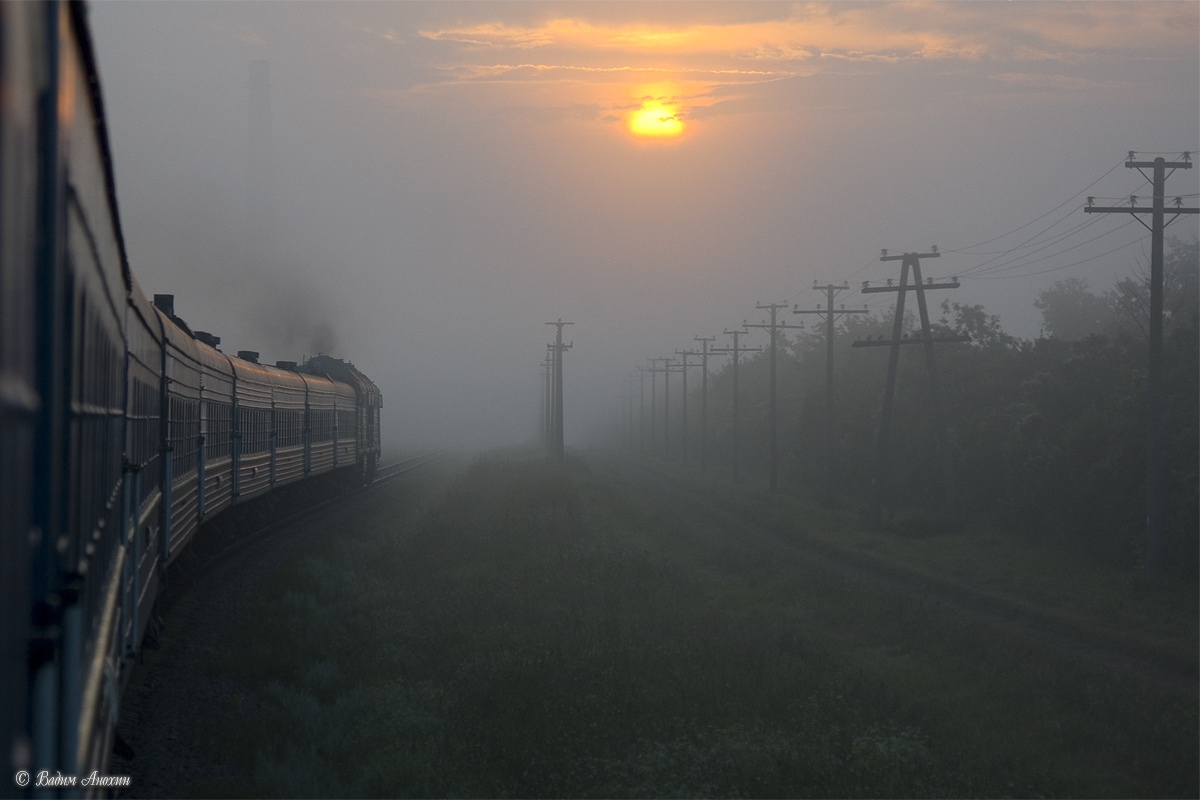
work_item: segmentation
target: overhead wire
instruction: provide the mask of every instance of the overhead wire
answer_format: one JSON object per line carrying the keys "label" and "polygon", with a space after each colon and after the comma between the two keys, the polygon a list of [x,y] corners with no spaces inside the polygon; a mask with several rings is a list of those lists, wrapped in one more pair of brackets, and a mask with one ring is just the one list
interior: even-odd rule
{"label": "overhead wire", "polygon": [[[1130,220],[1094,237],[1075,243],[1056,252],[1036,259],[1028,260],[1030,256],[1057,245],[1063,241],[1063,237],[1058,237],[1026,253],[1016,256],[1009,260],[991,264],[985,268],[976,267],[969,270],[957,273],[961,276],[977,277],[986,274],[1003,271],[1016,265],[1017,268],[1066,253],[1109,235],[1136,221]],[[1092,226],[1101,220],[1097,217],[1083,224],[1072,230],[1072,234]]]}
{"label": "overhead wire", "polygon": [[1081,190],[1075,193],[1062,202],[1041,215],[1007,232],[995,237],[973,244],[950,249],[944,249],[941,251],[947,253],[966,254],[967,250],[997,241],[1038,222],[1086,192],[1124,164],[1124,160],[1120,160],[1103,174]]}
{"label": "overhead wire", "polygon": [[1048,274],[1089,262],[1142,243],[1150,234],[1146,233],[1136,240],[1123,244],[1101,253],[1067,264],[1056,266],[1048,269],[1012,275],[991,275],[977,276],[975,280],[1000,280],[1029,277]]}
{"label": "overhead wire", "polygon": [[1007,272],[1029,266],[1067,253],[1078,248],[1111,235],[1124,228],[1137,222],[1131,219],[1107,230],[1103,233],[1058,251],[1036,258],[1027,260],[1023,257],[1002,264],[998,264],[989,269],[971,276],[975,278]]}
{"label": "overhead wire", "polygon": [[[1024,272],[1014,272],[1061,256],[1112,234],[1134,223],[1132,219],[1105,232],[1036,258],[1029,257],[1061,244],[1100,221],[1099,217],[1084,221],[1045,237],[1085,206],[1081,201],[1052,222],[1018,244],[1005,250],[972,252],[977,248],[999,241],[1046,219],[1084,194],[1126,163],[1123,158],[1082,189],[1040,215],[1004,233],[969,245],[942,249],[941,253],[974,256],[993,256],[984,261],[957,272],[957,276],[983,280],[1009,280],[1049,274],[1093,261],[1138,245],[1144,250],[1148,234],[1100,253],[1065,264]],[[879,293],[875,297],[863,297],[863,306],[874,313],[895,303],[889,293]],[[764,343],[769,335],[762,328],[747,329],[749,341],[754,344]],[[876,263],[879,257],[875,256],[842,279],[848,283]],[[1123,201],[1137,194],[1136,190],[1118,195],[1091,196],[1093,200]],[[790,303],[810,289],[804,286],[784,301]],[[1195,198],[1200,192],[1172,194],[1171,198]],[[1173,152],[1134,151],[1144,155],[1177,155]],[[1138,184],[1138,189],[1146,182],[1143,174],[1143,181]]]}
{"label": "overhead wire", "polygon": [[[1054,235],[1049,241],[1056,242],[1061,240],[1098,221],[1098,217],[1078,223],[1075,227]],[[1020,247],[998,251],[986,251],[972,254],[975,255],[995,255],[1002,256],[1011,254]],[[985,265],[981,264],[974,267],[968,269],[973,270]],[[967,272],[961,270],[959,274],[964,274]],[[1071,213],[1079,209],[1075,208]]]}

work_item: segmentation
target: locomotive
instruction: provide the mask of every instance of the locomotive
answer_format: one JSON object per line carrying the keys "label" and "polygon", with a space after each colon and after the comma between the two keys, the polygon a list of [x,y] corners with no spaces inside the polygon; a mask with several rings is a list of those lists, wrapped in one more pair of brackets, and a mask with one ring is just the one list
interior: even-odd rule
{"label": "locomotive", "polygon": [[42,4],[0,3],[0,746],[10,776],[22,771],[81,776],[108,763],[124,680],[138,651],[167,567],[186,549],[202,525],[238,505],[291,485],[370,480],[380,455],[380,390],[349,362],[323,355],[298,364],[259,365],[256,353],[224,354],[216,337],[192,330],[176,316],[170,295],[147,300],[130,270],[117,208],[113,166],[85,5],[51,0]]}

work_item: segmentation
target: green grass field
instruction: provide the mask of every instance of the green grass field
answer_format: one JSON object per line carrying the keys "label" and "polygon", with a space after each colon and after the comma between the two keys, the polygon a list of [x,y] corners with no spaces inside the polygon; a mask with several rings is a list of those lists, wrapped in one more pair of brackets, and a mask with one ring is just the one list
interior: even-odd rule
{"label": "green grass field", "polygon": [[[749,536],[650,492],[630,492],[583,460],[559,464],[518,452],[430,475],[397,491],[382,509],[353,517],[280,567],[212,670],[231,686],[227,702],[196,719],[209,733],[212,761],[229,765],[237,777],[194,787],[197,794],[232,796],[692,797],[697,796],[1197,796],[1197,698],[941,608],[935,598],[849,580],[809,563],[785,537]],[[960,574],[970,556],[923,551],[924,542],[892,539],[874,546],[923,569]],[[996,591],[1017,592],[1028,583],[1030,602],[1043,602],[1041,573],[1014,555]],[[808,536],[864,537],[851,523],[779,505],[758,514],[806,513]],[[1096,601],[1070,593],[1101,578],[1083,575],[1059,590],[1070,612],[1092,616]]]}

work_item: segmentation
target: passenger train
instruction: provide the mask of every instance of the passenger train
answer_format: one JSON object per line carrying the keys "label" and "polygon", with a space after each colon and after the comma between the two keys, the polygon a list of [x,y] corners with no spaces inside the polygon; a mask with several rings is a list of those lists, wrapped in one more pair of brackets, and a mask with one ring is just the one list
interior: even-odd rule
{"label": "passenger train", "polygon": [[19,794],[34,790],[8,783],[20,771],[82,776],[107,764],[122,690],[167,570],[205,523],[247,501],[300,482],[346,483],[371,479],[380,454],[380,392],[349,362],[321,355],[304,364],[259,365],[256,353],[224,354],[216,337],[192,330],[175,315],[170,295],[147,300],[130,270],[122,235],[102,99],[84,4],[52,1],[43,3],[0,2],[0,656],[0,745],[8,769],[0,784]]}

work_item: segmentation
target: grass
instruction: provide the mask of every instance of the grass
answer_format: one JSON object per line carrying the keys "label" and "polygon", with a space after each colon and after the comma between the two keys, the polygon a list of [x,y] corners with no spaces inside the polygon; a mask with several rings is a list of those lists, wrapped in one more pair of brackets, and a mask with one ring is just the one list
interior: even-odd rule
{"label": "grass", "polygon": [[[916,573],[959,582],[974,589],[1051,612],[1071,624],[1102,630],[1170,652],[1178,661],[1195,663],[1200,649],[1200,600],[1195,585],[1171,580],[1150,589],[1135,570],[1122,571],[1100,563],[1081,563],[1080,553],[978,520],[955,531],[936,521],[917,516],[891,515],[881,532],[866,528],[859,513],[818,507],[806,494],[786,491],[771,495],[763,487],[765,480],[734,482],[716,472],[701,475],[693,466],[672,462],[656,465],[676,479],[712,497],[741,516],[777,531],[794,531],[810,541],[872,557]],[[803,529],[797,532],[796,520],[804,520]]]}
{"label": "grass", "polygon": [[1195,796],[1197,792],[1197,712],[1192,700],[1064,658],[957,618],[919,596],[853,585],[809,565],[776,539],[745,537],[667,499],[625,492],[585,464],[509,454],[400,492],[390,504],[355,518],[278,569],[213,669],[231,687],[227,703],[204,717],[213,762],[227,765],[232,776],[195,787],[195,793],[216,796],[473,796],[576,797],[777,796]]}

